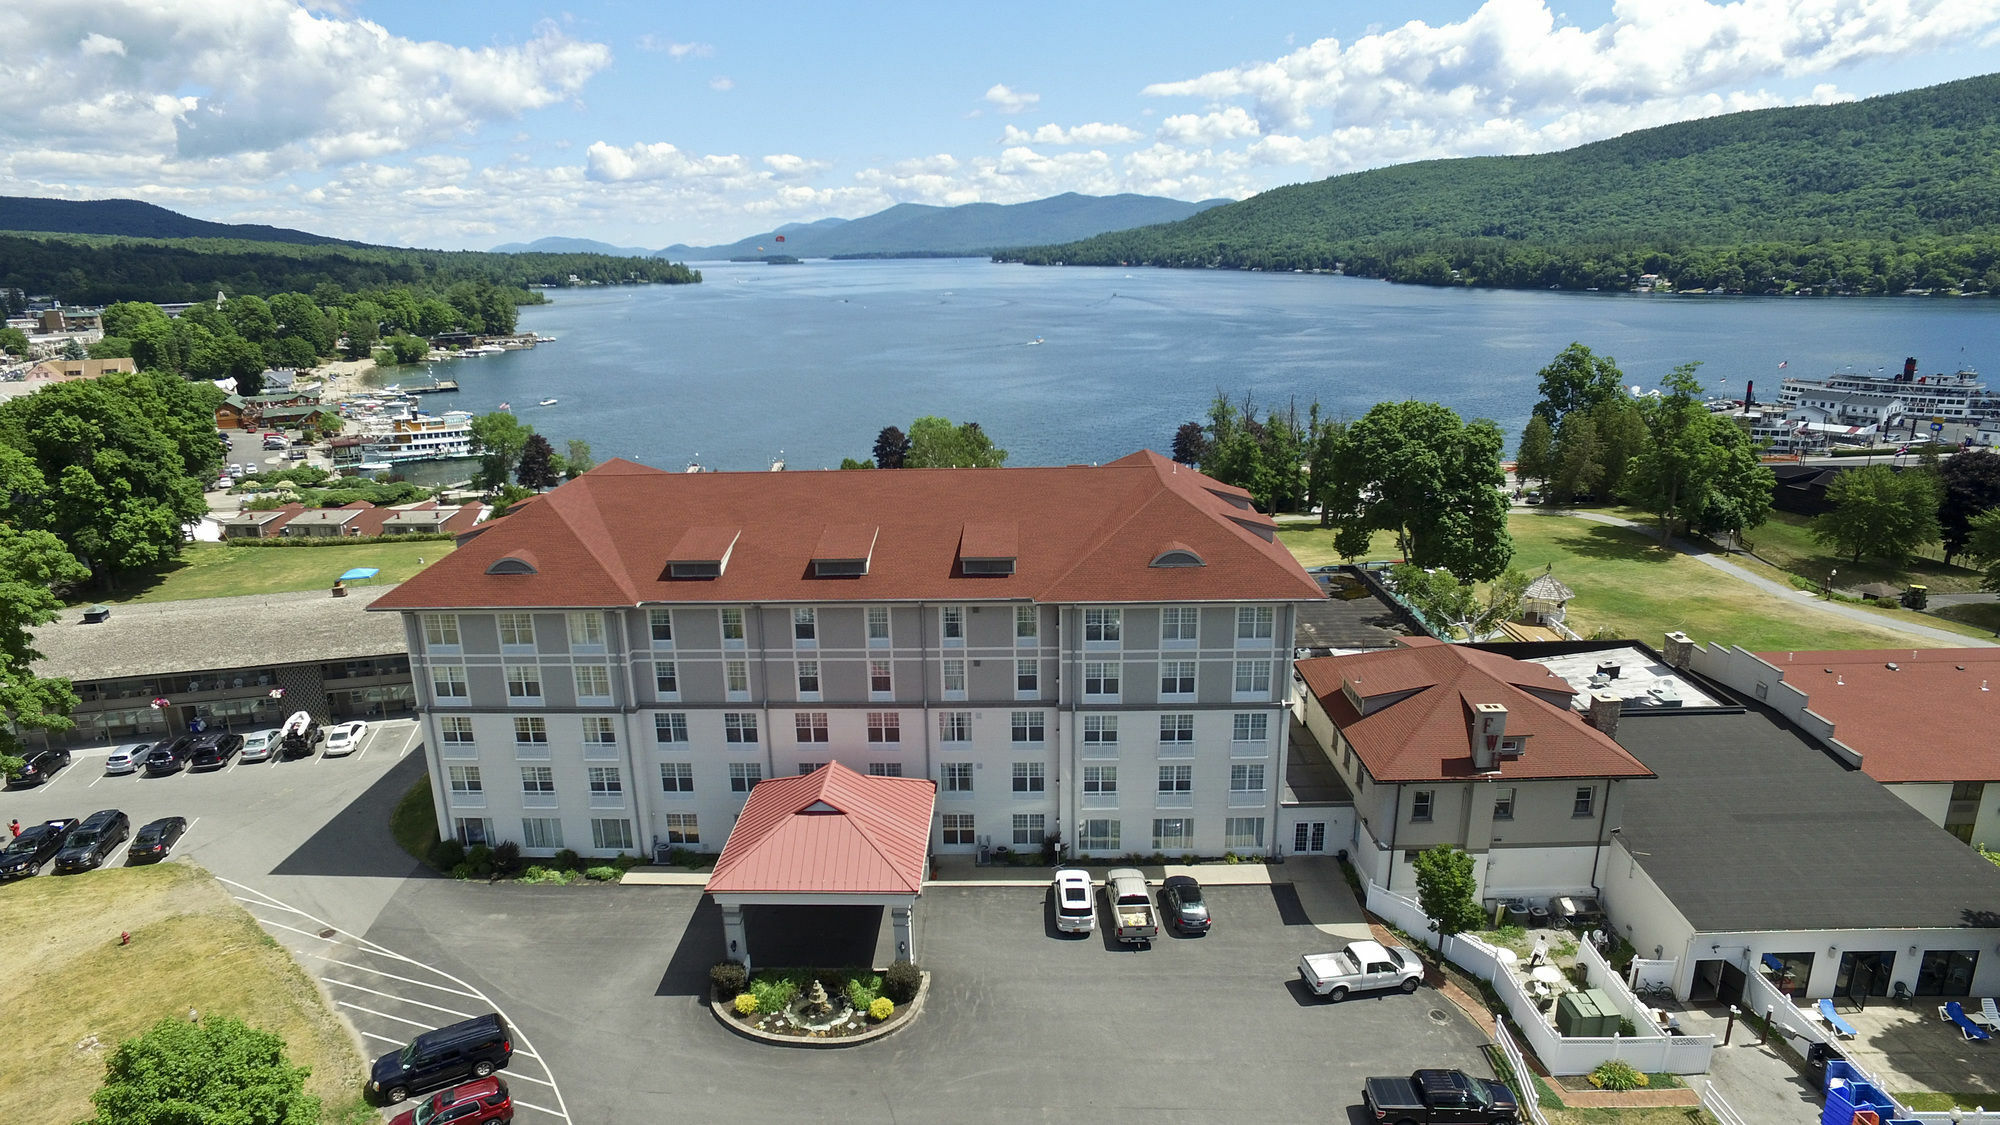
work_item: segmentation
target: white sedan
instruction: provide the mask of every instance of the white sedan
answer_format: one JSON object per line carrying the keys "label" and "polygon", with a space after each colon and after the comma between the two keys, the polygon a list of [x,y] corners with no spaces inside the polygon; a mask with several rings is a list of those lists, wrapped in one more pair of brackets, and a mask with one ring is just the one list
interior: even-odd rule
{"label": "white sedan", "polygon": [[322,753],[322,757],[334,757],[347,755],[358,749],[367,729],[367,723],[357,720],[328,727]]}
{"label": "white sedan", "polygon": [[153,745],[149,743],[136,743],[114,747],[107,760],[105,770],[106,775],[118,775],[136,772],[141,766]]}
{"label": "white sedan", "polygon": [[240,760],[244,762],[264,761],[272,757],[279,745],[281,732],[276,729],[265,729],[246,733],[240,755]]}

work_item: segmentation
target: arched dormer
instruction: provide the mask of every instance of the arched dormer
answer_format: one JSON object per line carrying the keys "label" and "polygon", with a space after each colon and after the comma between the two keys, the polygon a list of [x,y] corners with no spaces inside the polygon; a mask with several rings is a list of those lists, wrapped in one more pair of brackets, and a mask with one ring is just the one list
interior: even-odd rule
{"label": "arched dormer", "polygon": [[531,553],[523,550],[518,550],[495,561],[486,568],[485,573],[492,575],[530,575],[539,573]]}
{"label": "arched dormer", "polygon": [[1194,550],[1181,543],[1175,542],[1167,545],[1156,555],[1149,565],[1156,568],[1203,567],[1207,564]]}

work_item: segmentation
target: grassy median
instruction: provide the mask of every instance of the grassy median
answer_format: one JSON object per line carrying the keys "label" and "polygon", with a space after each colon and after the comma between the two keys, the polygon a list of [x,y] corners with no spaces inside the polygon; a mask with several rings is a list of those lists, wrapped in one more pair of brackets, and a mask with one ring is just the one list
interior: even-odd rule
{"label": "grassy median", "polygon": [[[164,1017],[186,1018],[190,1010],[233,1017],[283,1037],[292,1063],[312,1069],[306,1088],[323,1099],[325,1123],[372,1121],[376,1117],[360,1100],[362,1061],[348,1032],[300,966],[202,869],[183,862],[62,877],[38,876],[0,889],[0,932],[8,936],[5,972],[0,978],[0,1012],[6,1013],[7,1049],[0,1052],[0,1122],[69,1122],[91,1116],[90,1094],[101,1084],[108,1054]],[[132,942],[121,947],[120,933],[128,931]]]}

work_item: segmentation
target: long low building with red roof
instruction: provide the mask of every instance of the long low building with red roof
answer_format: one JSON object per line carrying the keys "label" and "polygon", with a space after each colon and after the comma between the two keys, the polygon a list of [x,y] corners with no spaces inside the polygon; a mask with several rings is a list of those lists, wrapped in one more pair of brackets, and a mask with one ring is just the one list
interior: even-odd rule
{"label": "long low building with red roof", "polygon": [[530,855],[568,847],[598,855],[661,846],[718,847],[759,779],[807,772],[836,758],[867,774],[929,778],[938,784],[935,849],[1042,848],[1051,837],[1078,855],[1266,853],[1279,830],[1296,607],[1323,597],[1244,492],[1145,451],[1099,467],[675,474],[616,459],[477,528],[451,553],[371,606],[404,615],[442,823],[466,840],[517,840]]}

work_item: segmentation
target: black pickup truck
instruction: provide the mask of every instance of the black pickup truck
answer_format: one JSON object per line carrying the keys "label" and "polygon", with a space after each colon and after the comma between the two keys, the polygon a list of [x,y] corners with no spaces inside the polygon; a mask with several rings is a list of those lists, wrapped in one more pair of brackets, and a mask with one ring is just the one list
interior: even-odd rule
{"label": "black pickup truck", "polygon": [[1418,1125],[1422,1123],[1481,1123],[1485,1125],[1517,1125],[1520,1110],[1510,1089],[1501,1082],[1473,1078],[1458,1070],[1422,1069],[1407,1077],[1368,1078],[1365,1083],[1364,1104],[1372,1119],[1394,1125]]}

